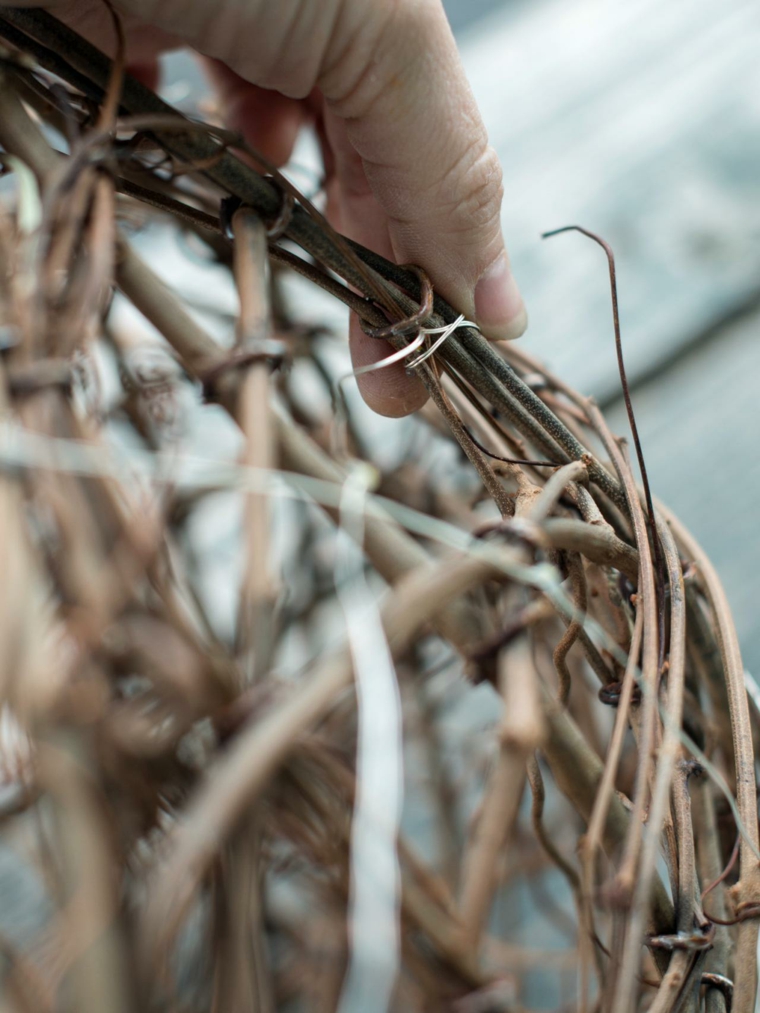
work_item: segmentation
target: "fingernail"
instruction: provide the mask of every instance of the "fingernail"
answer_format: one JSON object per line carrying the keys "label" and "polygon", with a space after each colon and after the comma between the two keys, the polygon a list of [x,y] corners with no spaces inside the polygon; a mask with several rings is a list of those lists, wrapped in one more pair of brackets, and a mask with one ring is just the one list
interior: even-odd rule
{"label": "fingernail", "polygon": [[476,286],[474,296],[476,321],[488,338],[500,340],[510,340],[520,337],[524,332],[527,325],[527,314],[519,289],[510,268],[506,253],[502,253],[481,276]]}

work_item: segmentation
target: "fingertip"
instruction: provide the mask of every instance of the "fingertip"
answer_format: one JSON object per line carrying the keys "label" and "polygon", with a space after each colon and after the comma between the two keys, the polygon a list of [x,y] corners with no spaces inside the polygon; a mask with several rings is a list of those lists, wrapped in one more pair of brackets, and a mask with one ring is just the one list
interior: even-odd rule
{"label": "fingertip", "polygon": [[216,92],[224,120],[230,128],[239,131],[249,144],[279,168],[285,165],[291,157],[299,132],[304,120],[304,112],[300,102],[279,93],[266,90],[245,80],[220,61],[202,57],[201,61]]}
{"label": "fingertip", "polygon": [[514,340],[523,334],[527,326],[527,314],[520,290],[512,272],[506,252],[502,251],[492,263],[482,274],[476,285],[474,295],[475,319],[483,334],[493,340]]}
{"label": "fingertip", "polygon": [[369,408],[377,414],[390,418],[403,418],[421,409],[428,400],[428,394],[418,377],[408,375],[400,365],[395,364],[384,370],[359,376],[357,382],[362,398]]}
{"label": "fingertip", "polygon": [[358,378],[358,386],[363,400],[372,411],[384,417],[397,419],[406,417],[421,409],[428,400],[428,395],[421,383],[414,377],[409,378],[397,364],[387,369],[388,379],[394,377],[393,389],[387,389],[373,383],[377,378],[377,374],[367,374]]}
{"label": "fingertip", "polygon": [[151,59],[149,60],[142,60],[128,63],[126,69],[127,73],[133,77],[146,87],[153,91],[157,91],[161,82],[161,72],[159,63],[157,59]]}
{"label": "fingertip", "polygon": [[477,324],[484,337],[491,341],[513,341],[522,337],[526,331],[528,326],[529,320],[527,312],[524,305],[515,316],[505,324],[496,327]]}
{"label": "fingertip", "polygon": [[[369,408],[378,414],[391,418],[402,418],[422,408],[428,398],[427,390],[417,376],[407,374],[402,364],[397,363],[385,368],[357,376],[357,383],[362,398]],[[349,345],[354,368],[378,362],[391,354],[393,350],[385,341],[368,337],[362,330],[357,317],[352,313],[349,328]]]}
{"label": "fingertip", "polygon": [[304,118],[298,106],[293,100],[278,96],[278,100],[271,102],[264,96],[255,93],[251,84],[246,90],[241,89],[227,108],[227,117],[233,130],[238,130],[253,148],[280,168],[290,162]]}

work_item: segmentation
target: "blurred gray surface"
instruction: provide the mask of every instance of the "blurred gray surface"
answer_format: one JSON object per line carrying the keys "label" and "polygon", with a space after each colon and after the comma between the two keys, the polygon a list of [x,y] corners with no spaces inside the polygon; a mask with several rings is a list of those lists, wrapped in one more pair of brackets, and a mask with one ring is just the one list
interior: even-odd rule
{"label": "blurred gray surface", "polygon": [[760,595],[760,543],[756,522],[760,467],[756,444],[760,431],[760,131],[760,5],[742,0],[670,0],[633,0],[621,5],[591,0],[544,0],[527,6],[506,3],[460,35],[463,59],[505,174],[504,230],[531,319],[523,344],[575,387],[609,405],[616,430],[627,434],[627,424],[620,407],[606,262],[602,251],[584,237],[571,233],[541,243],[540,232],[575,222],[601,233],[615,247],[625,356],[654,493],[675,510],[708,551],[724,581],[737,621],[747,667],[760,670],[760,628],[756,603]]}
{"label": "blurred gray surface", "polygon": [[508,10],[519,13],[520,8],[526,5],[530,0],[443,0],[443,5],[446,11],[447,16],[455,35],[460,36],[473,31],[477,31],[479,22],[485,17],[493,12]]}
{"label": "blurred gray surface", "polygon": [[[757,675],[760,671],[760,618],[757,611],[760,588],[760,545],[757,498],[760,491],[760,455],[757,448],[760,428],[760,312],[754,312],[721,329],[709,340],[698,345],[632,394],[651,482],[656,495],[675,511],[707,551],[725,585],[739,631],[746,666]],[[627,433],[627,421],[620,401],[608,413],[617,432]]]}
{"label": "blurred gray surface", "polygon": [[0,910],[2,914],[2,932],[6,940],[12,947],[22,949],[30,945],[40,932],[52,914],[53,906],[45,884],[37,869],[22,859],[18,851],[3,841],[0,845]]}
{"label": "blurred gray surface", "polygon": [[525,345],[547,358],[564,379],[603,399],[618,390],[604,256],[585,238],[569,234],[541,243],[540,232],[576,222],[603,234],[614,246],[618,261],[621,307],[631,377],[638,377],[756,295],[760,266],[760,68],[757,58],[760,5],[739,0],[670,0],[630,0],[625,4],[607,4],[594,0],[545,0],[515,15],[509,6],[482,21],[462,41],[463,59],[505,174],[504,225],[517,277],[523,288],[532,322]]}

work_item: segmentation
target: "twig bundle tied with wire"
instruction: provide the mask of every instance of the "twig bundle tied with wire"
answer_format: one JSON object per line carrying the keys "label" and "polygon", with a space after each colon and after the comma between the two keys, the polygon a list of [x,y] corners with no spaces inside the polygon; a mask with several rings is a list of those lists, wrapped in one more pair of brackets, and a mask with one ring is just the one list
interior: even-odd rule
{"label": "twig bundle tied with wire", "polygon": [[[44,11],[0,7],[0,336],[0,456],[2,847],[36,884],[34,931],[0,912],[4,1010],[171,1010],[512,1011],[534,1008],[752,1013],[755,1001],[760,880],[754,732],[731,613],[714,568],[679,521],[637,484],[626,450],[595,406],[514,346],[493,345],[436,293],[421,270],[401,268],[339,236],[292,183],[227,130],[184,117],[123,71],[123,46],[113,63]],[[431,400],[409,427],[408,450],[392,468],[381,469],[325,333],[296,321],[289,298],[293,271],[346,304],[423,381]],[[225,270],[237,293],[236,326],[227,344],[137,252],[136,219],[202,243],[209,272]],[[223,525],[235,580],[209,586],[198,535]],[[225,411],[235,424],[233,454],[197,453],[189,429],[219,424]],[[239,521],[209,509],[224,495],[239,507]],[[479,723],[466,711],[477,704],[490,716]]]}

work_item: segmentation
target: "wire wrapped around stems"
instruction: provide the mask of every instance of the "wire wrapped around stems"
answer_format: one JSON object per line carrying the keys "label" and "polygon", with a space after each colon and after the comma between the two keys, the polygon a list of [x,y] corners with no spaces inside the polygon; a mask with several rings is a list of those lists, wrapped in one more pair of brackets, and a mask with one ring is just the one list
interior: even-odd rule
{"label": "wire wrapped around stems", "polygon": [[[417,368],[430,358],[449,338],[458,327],[465,326],[470,327],[475,326],[464,318],[462,313],[453,323],[435,327],[423,327],[417,326],[417,334],[409,344],[377,362],[358,367],[340,378],[339,383],[354,377],[381,370],[398,363],[407,360],[406,365],[407,370],[412,370]],[[422,346],[428,337],[434,335],[440,335],[430,348],[413,359],[409,360],[410,356]]]}

